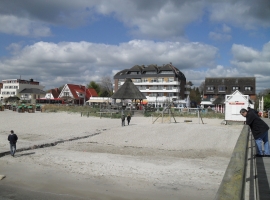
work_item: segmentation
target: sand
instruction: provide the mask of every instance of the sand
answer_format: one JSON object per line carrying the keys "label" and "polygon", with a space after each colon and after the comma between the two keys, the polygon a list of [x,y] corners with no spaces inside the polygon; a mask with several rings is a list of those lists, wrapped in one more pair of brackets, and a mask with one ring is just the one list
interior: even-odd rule
{"label": "sand", "polygon": [[[120,119],[114,119],[90,117],[82,117],[78,114],[58,113],[19,113],[6,110],[0,113],[1,124],[0,129],[0,152],[9,151],[9,144],[7,138],[11,129],[18,135],[17,149],[31,147],[51,143],[56,145],[44,148],[32,149],[16,153],[14,157],[7,155],[0,158],[0,174],[7,176],[0,183],[2,189],[0,193],[1,199],[143,199],[155,200],[168,199],[213,199],[217,191],[230,159],[231,154],[242,129],[242,125],[221,125],[222,119],[209,119],[203,118],[204,124],[196,118],[176,118],[177,123],[169,123],[169,118],[164,118],[164,124],[159,118],[153,125],[152,121],[156,118],[146,117],[132,117],[130,125],[122,127]],[[67,140],[81,137],[85,138],[69,141]],[[66,142],[56,144],[59,140]],[[193,122],[183,122],[189,119]]]}

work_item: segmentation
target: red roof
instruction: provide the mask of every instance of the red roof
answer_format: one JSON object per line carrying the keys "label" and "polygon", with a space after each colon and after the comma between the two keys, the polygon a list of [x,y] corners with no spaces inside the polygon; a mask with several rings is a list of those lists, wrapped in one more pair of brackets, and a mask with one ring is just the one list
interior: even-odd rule
{"label": "red roof", "polygon": [[80,93],[84,94],[85,92],[86,94],[86,99],[89,99],[91,97],[98,97],[98,95],[96,91],[94,90],[96,89],[90,88],[86,88],[86,87],[82,85],[78,85],[68,84],[67,85],[69,88],[72,94],[75,99],[79,98],[77,94],[77,92]]}

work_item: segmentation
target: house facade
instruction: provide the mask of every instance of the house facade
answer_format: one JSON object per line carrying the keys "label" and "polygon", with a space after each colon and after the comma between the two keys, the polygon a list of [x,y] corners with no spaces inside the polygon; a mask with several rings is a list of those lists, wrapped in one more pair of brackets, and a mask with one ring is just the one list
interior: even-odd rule
{"label": "house facade", "polygon": [[225,95],[229,95],[233,93],[238,90],[240,92],[244,95],[249,95],[250,99],[254,101],[256,100],[256,78],[254,77],[220,77],[218,78],[205,78],[204,95],[203,94],[204,99],[217,99],[215,98],[222,96],[225,100]]}
{"label": "house facade", "polygon": [[162,66],[152,65],[145,66],[143,65],[136,65],[129,69],[126,69],[119,72],[114,76],[114,92],[116,92],[124,83],[127,78],[130,78],[140,91],[146,96],[148,103],[151,103],[157,105],[165,101],[176,101],[181,99],[185,99],[189,93],[186,89],[186,78],[184,74],[170,63]]}
{"label": "house facade", "polygon": [[212,104],[216,111],[219,112],[224,113],[225,111],[225,97],[226,95],[230,95],[237,91],[238,91],[244,95],[248,95],[250,99],[254,102],[255,102],[256,98],[256,78],[254,77],[219,77],[217,78],[205,78],[205,84],[203,94],[203,99],[205,100],[209,100]]}
{"label": "house facade", "polygon": [[58,97],[59,98],[64,99],[66,103],[70,103],[80,105],[84,105],[86,101],[87,101],[92,97],[98,97],[98,95],[96,91],[94,89],[90,88],[86,88],[86,87],[82,85],[66,84],[63,88]]}
{"label": "house facade", "polygon": [[[5,80],[2,80],[3,88],[2,87],[0,96],[1,100],[4,100],[5,98],[12,97],[16,96],[23,100],[27,101],[31,101],[31,99],[42,98],[40,97],[45,96],[43,92],[45,92],[43,90],[44,86],[40,85],[39,82],[35,81],[32,79],[28,80],[16,79],[9,79]],[[22,91],[26,89],[29,89],[34,90],[38,93],[35,94],[31,93],[27,93],[32,91],[29,90],[28,92],[24,92]]]}

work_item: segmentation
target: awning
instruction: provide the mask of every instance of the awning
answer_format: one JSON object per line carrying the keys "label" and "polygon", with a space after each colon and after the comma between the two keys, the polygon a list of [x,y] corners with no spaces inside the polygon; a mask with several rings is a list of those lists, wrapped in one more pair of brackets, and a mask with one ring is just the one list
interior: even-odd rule
{"label": "awning", "polygon": [[136,100],[136,103],[140,103],[144,105],[148,103],[148,101],[149,100],[145,99],[141,101],[140,100]]}
{"label": "awning", "polygon": [[202,105],[215,105],[210,101],[203,101],[199,104]]}
{"label": "awning", "polygon": [[92,103],[106,103],[111,102],[107,99],[91,99],[85,102]]}

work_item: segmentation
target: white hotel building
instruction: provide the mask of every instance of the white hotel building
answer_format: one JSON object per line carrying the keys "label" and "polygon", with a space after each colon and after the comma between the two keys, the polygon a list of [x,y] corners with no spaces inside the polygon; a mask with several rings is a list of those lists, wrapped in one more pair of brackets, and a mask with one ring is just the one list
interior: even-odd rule
{"label": "white hotel building", "polygon": [[184,74],[179,70],[170,64],[162,66],[152,65],[148,65],[146,68],[143,64],[142,66],[136,65],[130,69],[126,69],[119,72],[114,76],[114,93],[124,84],[126,78],[130,78],[133,82],[138,88],[147,98],[147,102],[150,104],[160,105],[167,101],[177,101],[186,99],[186,98],[189,93],[189,91],[185,89],[189,86],[186,86],[186,78]]}
{"label": "white hotel building", "polygon": [[3,101],[5,98],[12,97],[16,96],[23,100],[29,100],[33,99],[40,98],[40,96],[45,96],[41,93],[45,92],[41,90],[43,90],[44,86],[38,84],[40,83],[32,79],[28,80],[16,79],[8,79],[6,80],[2,80],[3,87],[1,90],[0,96],[0,100]]}

